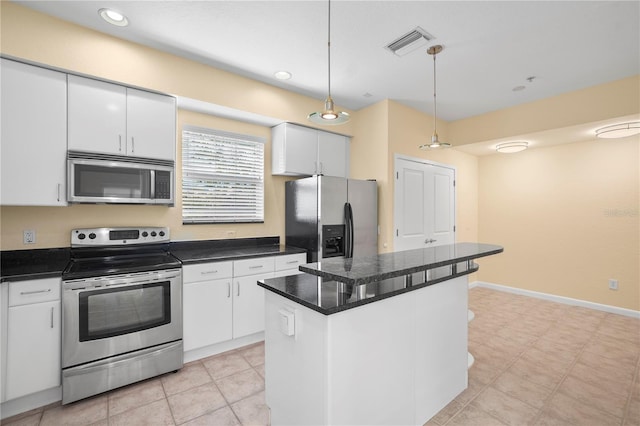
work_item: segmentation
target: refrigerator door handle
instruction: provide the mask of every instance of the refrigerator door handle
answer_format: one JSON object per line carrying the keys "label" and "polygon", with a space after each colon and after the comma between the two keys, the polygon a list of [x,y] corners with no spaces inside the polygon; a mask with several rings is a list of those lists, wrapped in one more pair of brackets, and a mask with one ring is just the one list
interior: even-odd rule
{"label": "refrigerator door handle", "polygon": [[346,226],[345,235],[345,258],[352,258],[354,249],[354,231],[353,214],[351,204],[347,202],[345,205],[345,228]]}

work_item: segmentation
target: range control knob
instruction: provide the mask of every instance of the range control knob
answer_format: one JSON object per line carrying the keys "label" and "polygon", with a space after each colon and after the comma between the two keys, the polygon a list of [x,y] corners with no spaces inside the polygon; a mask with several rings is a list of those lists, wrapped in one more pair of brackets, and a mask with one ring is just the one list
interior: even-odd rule
{"label": "range control knob", "polygon": [[92,240],[96,238],[96,234],[94,233],[90,233],[89,236],[90,239]]}
{"label": "range control knob", "polygon": [[80,240],[84,240],[86,237],[87,236],[83,233],[79,233],[81,234],[78,234],[77,238]]}
{"label": "range control knob", "polygon": [[142,236],[146,238],[149,235],[147,231],[143,231],[142,234]]}
{"label": "range control knob", "polygon": [[164,231],[160,231],[159,234],[160,237],[164,237],[165,236],[165,232]]}
{"label": "range control knob", "polygon": [[157,235],[155,231],[152,231],[151,234],[152,237],[156,237],[156,235]]}

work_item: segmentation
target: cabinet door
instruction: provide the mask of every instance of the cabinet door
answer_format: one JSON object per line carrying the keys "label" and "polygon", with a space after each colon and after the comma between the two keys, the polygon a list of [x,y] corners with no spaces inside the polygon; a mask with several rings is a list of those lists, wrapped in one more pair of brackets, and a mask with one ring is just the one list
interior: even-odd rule
{"label": "cabinet door", "polygon": [[67,89],[66,74],[7,60],[2,58],[1,81],[1,173],[0,204],[8,205],[66,206],[66,179]]}
{"label": "cabinet door", "polygon": [[127,143],[128,155],[142,157],[163,159],[175,161],[176,122],[176,109],[175,98],[134,89],[127,89]]}
{"label": "cabinet door", "polygon": [[287,123],[286,132],[285,148],[284,153],[285,157],[286,171],[293,174],[312,175],[316,173],[317,163],[318,132],[316,130],[293,125]]}
{"label": "cabinet door", "polygon": [[81,77],[68,75],[68,149],[121,155],[126,155],[126,88],[118,85]]}
{"label": "cabinet door", "polygon": [[226,279],[205,281],[183,284],[183,342],[185,351],[203,347],[232,339],[232,297],[231,278]]}
{"label": "cabinet door", "polygon": [[348,177],[349,142],[349,138],[341,135],[319,131],[318,134],[318,173],[328,176]]}
{"label": "cabinet door", "polygon": [[273,277],[273,272],[268,273],[234,278],[233,323],[233,338],[237,338],[259,332],[264,330],[264,292],[263,288],[257,285],[257,281],[261,279]]}
{"label": "cabinet door", "polygon": [[61,349],[60,300],[9,307],[8,313],[7,364],[6,387],[6,399],[8,400],[51,388],[60,385],[60,374],[61,369],[60,356]]}

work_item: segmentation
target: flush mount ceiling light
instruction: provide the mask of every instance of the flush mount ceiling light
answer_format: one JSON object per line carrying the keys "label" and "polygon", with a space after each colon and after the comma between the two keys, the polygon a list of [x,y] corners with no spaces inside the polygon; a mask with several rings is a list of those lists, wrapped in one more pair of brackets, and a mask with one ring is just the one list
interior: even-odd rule
{"label": "flush mount ceiling light", "polygon": [[101,8],[98,12],[101,17],[107,22],[113,25],[119,26],[123,27],[128,25],[128,19],[122,14],[116,11],[105,8]]}
{"label": "flush mount ceiling light", "polygon": [[446,148],[451,146],[449,143],[443,142],[438,139],[436,124],[437,118],[436,90],[436,55],[443,50],[443,45],[435,45],[430,47],[427,51],[427,53],[433,56],[433,63],[434,67],[433,78],[433,86],[434,90],[433,94],[434,102],[434,132],[432,136],[431,141],[425,144],[419,146],[420,149],[431,149]]}
{"label": "flush mount ceiling light", "polygon": [[514,142],[510,142],[498,144],[496,147],[496,151],[500,153],[515,153],[520,152],[528,148],[528,142],[524,141],[516,141]]}
{"label": "flush mount ceiling light", "polygon": [[621,138],[630,136],[635,135],[640,133],[640,121],[624,123],[603,127],[596,130],[596,136],[600,138]]}
{"label": "flush mount ceiling light", "polygon": [[328,95],[325,101],[323,112],[313,112],[308,115],[309,120],[314,123],[324,125],[335,125],[342,124],[350,120],[349,114],[345,112],[337,112],[334,108],[334,103],[331,94],[331,64],[330,45],[331,13],[331,3],[330,0],[328,2],[328,80]]}

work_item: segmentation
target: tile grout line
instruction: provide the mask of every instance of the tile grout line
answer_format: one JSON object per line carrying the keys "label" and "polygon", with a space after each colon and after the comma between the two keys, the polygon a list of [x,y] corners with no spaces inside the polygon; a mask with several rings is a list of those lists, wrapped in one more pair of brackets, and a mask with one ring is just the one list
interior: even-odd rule
{"label": "tile grout line", "polygon": [[626,402],[621,425],[625,425],[627,423],[628,417],[630,413],[631,405],[633,398],[634,391],[635,385],[639,382],[640,378],[640,352],[637,356],[636,366],[634,371],[634,375],[632,381],[630,391],[627,397],[627,401]]}
{"label": "tile grout line", "polygon": [[[597,327],[595,329],[591,334],[590,338],[583,344],[574,359],[568,367],[560,380],[549,395],[544,401],[543,405],[538,414],[534,420],[533,424],[536,424],[544,413],[547,405],[553,397],[557,394],[559,389],[565,381],[568,376],[575,365],[578,361],[580,357],[584,352],[586,347],[590,342],[594,340],[598,329],[604,320],[605,316],[603,316],[600,320]],[[573,400],[580,402],[571,396],[567,395],[566,396]],[[599,412],[603,410],[598,409]]]}
{"label": "tile grout line", "polygon": [[[499,372],[490,382],[486,384],[468,401],[464,405],[443,424],[440,426],[446,426],[456,416],[474,401],[479,395],[496,382],[498,378],[516,363],[522,357],[526,350],[533,346],[533,344],[539,340],[541,336],[539,336],[523,347],[523,349],[514,356],[513,360],[509,362],[505,368],[499,371]],[[492,414],[482,410],[483,411],[492,417],[504,424],[503,420]],[[500,327],[504,328],[506,326],[504,324]],[[508,324],[508,321],[505,321],[505,324]],[[553,326],[550,325],[547,330]],[[531,408],[537,409],[535,406]],[[523,400],[522,402],[526,404]]]}

